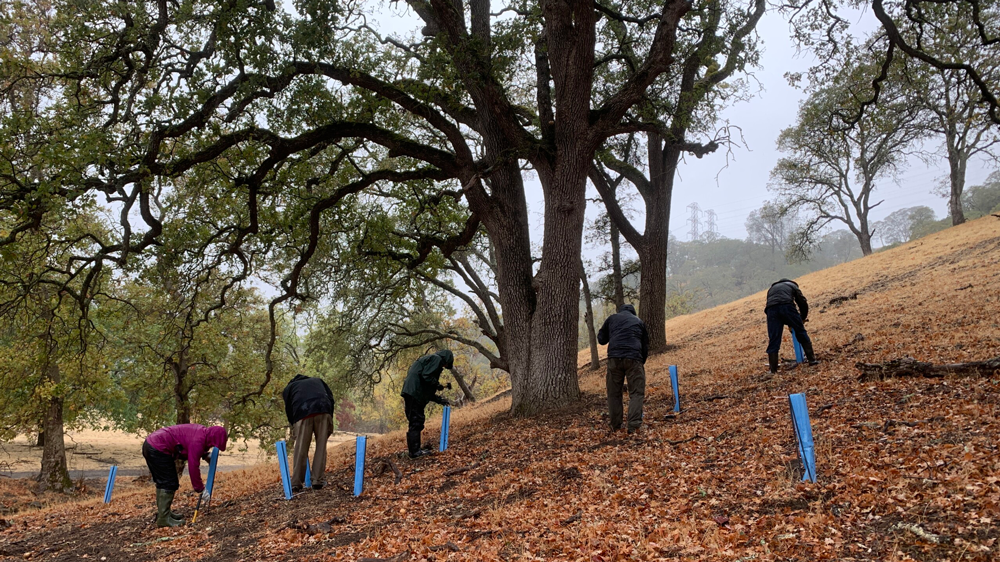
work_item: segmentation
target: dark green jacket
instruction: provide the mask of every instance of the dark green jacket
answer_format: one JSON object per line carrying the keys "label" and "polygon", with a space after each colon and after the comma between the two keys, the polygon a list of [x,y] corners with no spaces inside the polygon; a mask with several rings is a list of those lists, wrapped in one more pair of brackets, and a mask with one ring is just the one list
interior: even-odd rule
{"label": "dark green jacket", "polygon": [[424,356],[415,361],[408,371],[402,390],[401,395],[412,397],[425,402],[436,402],[440,404],[444,404],[444,398],[436,395],[437,391],[445,388],[438,382],[443,368],[452,369],[454,360],[453,352],[446,350],[442,350],[434,354]]}

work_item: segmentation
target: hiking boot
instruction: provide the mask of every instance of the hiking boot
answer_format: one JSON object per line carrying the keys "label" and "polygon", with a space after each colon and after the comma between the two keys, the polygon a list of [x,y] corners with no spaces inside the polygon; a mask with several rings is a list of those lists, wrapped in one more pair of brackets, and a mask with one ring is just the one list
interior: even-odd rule
{"label": "hiking boot", "polygon": [[184,523],[183,519],[173,517],[170,508],[176,491],[157,489],[156,494],[157,512],[156,527],[177,527]]}
{"label": "hiking boot", "polygon": [[295,494],[302,492],[303,488],[302,486],[292,486],[291,489],[292,493]]}
{"label": "hiking boot", "polygon": [[778,370],[779,361],[779,357],[778,353],[768,353],[769,369],[770,374],[776,374]]}
{"label": "hiking boot", "polygon": [[312,485],[312,489],[315,490],[321,490],[324,486],[324,484],[322,483],[313,483]]}

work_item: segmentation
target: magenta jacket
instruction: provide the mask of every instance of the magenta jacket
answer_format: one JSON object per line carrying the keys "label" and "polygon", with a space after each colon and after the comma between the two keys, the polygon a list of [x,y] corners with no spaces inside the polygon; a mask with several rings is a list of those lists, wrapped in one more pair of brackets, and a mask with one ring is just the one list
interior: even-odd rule
{"label": "magenta jacket", "polygon": [[212,447],[217,447],[222,451],[226,451],[227,433],[225,428],[221,426],[204,427],[198,424],[182,424],[162,428],[155,431],[146,438],[146,442],[153,448],[174,458],[186,458],[188,462],[188,468],[192,486],[196,492],[202,492],[204,488],[201,477],[199,465],[200,460],[208,454]]}

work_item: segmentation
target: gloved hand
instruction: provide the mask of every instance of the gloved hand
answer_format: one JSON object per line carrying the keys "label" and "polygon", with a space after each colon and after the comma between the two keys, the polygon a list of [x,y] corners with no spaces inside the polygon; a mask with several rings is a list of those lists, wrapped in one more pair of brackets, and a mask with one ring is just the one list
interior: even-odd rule
{"label": "gloved hand", "polygon": [[202,502],[209,502],[211,498],[210,492],[207,489],[203,490],[201,494],[201,498]]}

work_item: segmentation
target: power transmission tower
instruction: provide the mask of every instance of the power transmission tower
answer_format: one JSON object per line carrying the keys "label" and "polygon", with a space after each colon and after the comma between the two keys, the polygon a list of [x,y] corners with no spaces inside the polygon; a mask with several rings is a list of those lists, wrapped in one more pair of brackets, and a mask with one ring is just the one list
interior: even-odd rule
{"label": "power transmission tower", "polygon": [[717,223],[717,213],[712,209],[705,212],[706,218],[706,233],[711,241],[719,238]]}
{"label": "power transmission tower", "polygon": [[690,225],[689,235],[691,241],[699,240],[698,239],[700,235],[701,225],[700,217],[701,213],[700,208],[697,202],[693,202],[686,207],[692,213],[687,221]]}

